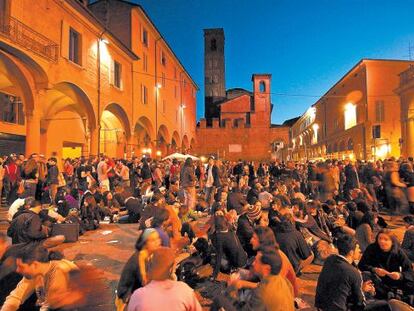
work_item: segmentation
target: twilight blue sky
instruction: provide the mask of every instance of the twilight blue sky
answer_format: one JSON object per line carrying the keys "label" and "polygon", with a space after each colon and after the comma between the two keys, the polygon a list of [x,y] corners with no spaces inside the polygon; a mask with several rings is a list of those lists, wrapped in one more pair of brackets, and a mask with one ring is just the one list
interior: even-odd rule
{"label": "twilight blue sky", "polygon": [[171,46],[200,88],[197,99],[197,118],[204,116],[203,29],[223,27],[225,32],[226,88],[239,87],[251,89],[251,73],[272,73],[272,101],[275,106],[272,115],[272,123],[281,123],[285,120],[300,115],[362,58],[378,58],[409,59],[409,42],[413,45],[412,56],[414,60],[414,25],[413,21],[414,1],[404,0],[219,0],[132,0],[141,4]]}

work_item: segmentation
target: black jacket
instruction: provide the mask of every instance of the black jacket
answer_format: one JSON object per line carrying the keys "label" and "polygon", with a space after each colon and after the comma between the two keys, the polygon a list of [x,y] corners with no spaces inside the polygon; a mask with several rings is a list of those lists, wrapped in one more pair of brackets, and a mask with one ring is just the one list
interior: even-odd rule
{"label": "black jacket", "polygon": [[254,232],[254,224],[249,220],[245,214],[241,216],[240,216],[238,220],[237,233],[239,240],[244,249],[247,253],[249,257],[256,255],[256,252],[254,251],[250,242]]}
{"label": "black jacket", "polygon": [[139,261],[138,259],[139,253],[137,250],[129,259],[123,268],[117,289],[117,296],[126,302],[129,298],[136,289],[143,286],[141,276],[139,265]]}
{"label": "black jacket", "polygon": [[47,230],[42,226],[42,222],[39,215],[30,210],[26,210],[21,212],[18,216],[13,219],[11,224],[7,231],[8,236],[12,238],[12,244],[26,243],[47,238]]}
{"label": "black jacket", "polygon": [[272,229],[274,233],[281,250],[286,254],[294,269],[296,273],[299,271],[300,261],[306,259],[311,255],[311,251],[304,238],[301,233],[294,228],[293,224],[289,222],[283,221],[275,225]]}
{"label": "black jacket", "polygon": [[227,203],[227,210],[232,210],[232,209],[236,210],[237,213],[240,214],[244,205],[246,204],[246,200],[243,195],[239,190],[237,190],[228,194]]}
{"label": "black jacket", "polygon": [[233,231],[230,230],[226,232],[217,232],[213,235],[212,239],[214,247],[215,247],[217,256],[213,274],[213,277],[217,277],[220,270],[221,262],[223,255],[229,262],[230,268],[238,268],[243,267],[246,263],[247,259],[247,255],[242,246],[237,236]]}
{"label": "black jacket", "polygon": [[332,255],[327,258],[318,279],[315,300],[315,306],[323,311],[330,311],[363,310],[365,305],[365,298],[362,289],[362,277],[359,271],[342,257],[337,255]]}
{"label": "black jacket", "polygon": [[413,282],[414,280],[414,274],[413,269],[411,263],[406,254],[400,247],[395,251],[385,252],[380,249],[376,242],[367,247],[359,263],[359,269],[362,271],[366,271],[374,273],[374,268],[382,268],[390,272],[402,272],[402,279],[398,280],[393,280],[387,276],[382,277],[381,280],[387,285],[391,287],[400,287],[402,282],[406,281]]}

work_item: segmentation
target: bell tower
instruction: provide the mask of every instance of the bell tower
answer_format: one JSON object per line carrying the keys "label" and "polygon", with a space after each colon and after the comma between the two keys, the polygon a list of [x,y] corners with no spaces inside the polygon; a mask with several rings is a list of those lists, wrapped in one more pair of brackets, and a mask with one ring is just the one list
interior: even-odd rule
{"label": "bell tower", "polygon": [[224,43],[225,41],[223,28],[217,28],[215,29],[204,29],[204,58],[205,62],[204,66],[205,86],[205,118],[207,119],[207,123],[211,123],[211,118],[220,118],[220,106],[217,104],[226,98],[225,79]]}

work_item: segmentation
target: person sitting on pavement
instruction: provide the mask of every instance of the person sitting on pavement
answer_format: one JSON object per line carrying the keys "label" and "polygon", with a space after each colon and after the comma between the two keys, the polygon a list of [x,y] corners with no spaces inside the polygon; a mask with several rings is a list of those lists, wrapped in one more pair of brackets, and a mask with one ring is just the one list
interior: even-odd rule
{"label": "person sitting on pavement", "polygon": [[143,287],[139,288],[133,293],[128,305],[128,311],[155,310],[184,311],[202,311],[201,306],[196,297],[193,290],[186,283],[170,279],[173,272],[175,260],[174,252],[171,248],[161,247],[153,251],[152,255],[148,262],[148,277],[149,283]]}
{"label": "person sitting on pavement", "polygon": [[9,208],[7,216],[7,220],[11,223],[14,218],[14,217],[18,211],[21,211],[29,208],[33,200],[34,201],[35,200],[34,197],[28,197],[24,198],[19,198],[15,200]]}
{"label": "person sitting on pavement", "polygon": [[254,232],[254,228],[256,224],[260,219],[262,215],[261,207],[261,203],[257,200],[254,205],[247,205],[245,210],[243,214],[238,218],[237,235],[244,249],[247,253],[248,257],[253,257],[256,253],[252,248],[250,241],[252,237]]}
{"label": "person sitting on pavement", "polygon": [[[224,216],[215,216],[215,231],[211,238],[217,254],[212,278],[215,279],[220,271],[221,270],[228,272],[236,268],[241,268],[246,264],[247,260],[247,255],[240,243],[238,236],[229,228],[229,224]],[[225,261],[226,265],[222,265]]]}
{"label": "person sitting on pavement", "polygon": [[1,309],[3,311],[12,311],[17,310],[33,292],[37,297],[36,305],[40,306],[40,310],[52,310],[80,305],[83,300],[83,295],[78,291],[73,291],[71,287],[69,274],[74,270],[78,270],[78,267],[73,263],[67,260],[62,259],[58,260],[50,260],[50,253],[42,244],[31,244],[28,248],[24,248],[22,252],[16,256],[16,272],[22,275],[23,278],[12,292],[7,297]]}
{"label": "person sitting on pavement", "polygon": [[302,269],[312,263],[314,257],[312,252],[310,248],[306,242],[302,234],[296,229],[294,225],[294,221],[291,214],[286,214],[280,217],[280,221],[276,226],[272,227],[275,236],[280,248],[288,258],[293,267],[296,274],[299,275]]}
{"label": "person sitting on pavement", "polygon": [[372,281],[363,282],[361,274],[354,265],[354,261],[359,260],[361,256],[360,249],[356,239],[349,235],[345,234],[337,239],[336,244],[339,254],[328,257],[318,278],[315,299],[315,307],[322,311],[337,311],[360,310],[390,310],[387,301],[373,302],[374,306],[371,304],[372,309],[367,306],[365,295],[369,293],[372,295],[376,292]]}
{"label": "person sitting on pavement", "polygon": [[[265,249],[259,249],[252,265],[253,270],[260,280],[256,288],[252,290],[251,294],[245,303],[240,306],[239,301],[234,301],[227,297],[231,295],[219,295],[214,301],[212,310],[219,310],[223,307],[226,311],[245,310],[250,310],[248,311],[259,310],[286,311],[294,311],[294,291],[290,282],[283,276],[280,273],[282,265],[282,260],[280,254],[275,250]],[[231,291],[238,288],[230,286],[227,291]]]}
{"label": "person sitting on pavement", "polygon": [[401,246],[406,253],[409,258],[413,263],[414,265],[414,216],[409,215],[411,216],[405,216],[403,219],[406,224],[406,229],[403,240]]}
{"label": "person sitting on pavement", "polygon": [[387,299],[395,296],[396,292],[402,291],[403,296],[409,296],[414,294],[414,273],[412,265],[406,254],[400,246],[397,238],[393,235],[389,229],[381,229],[377,235],[374,243],[368,246],[364,253],[358,266],[361,271],[370,273],[376,289],[376,297],[380,299]]}
{"label": "person sitting on pavement", "polygon": [[143,286],[148,283],[146,268],[146,260],[155,250],[161,246],[161,240],[158,233],[155,229],[150,228],[144,230],[139,237],[135,245],[135,252],[128,260],[121,273],[120,279],[117,288],[117,303],[122,304],[126,304],[135,290]]}
{"label": "person sitting on pavement", "polygon": [[38,201],[34,200],[31,204],[29,209],[23,211],[13,219],[7,232],[8,236],[12,238],[12,244],[25,243],[45,239],[49,236],[50,230],[48,227],[42,225],[42,221],[39,214],[42,210],[42,204]]}

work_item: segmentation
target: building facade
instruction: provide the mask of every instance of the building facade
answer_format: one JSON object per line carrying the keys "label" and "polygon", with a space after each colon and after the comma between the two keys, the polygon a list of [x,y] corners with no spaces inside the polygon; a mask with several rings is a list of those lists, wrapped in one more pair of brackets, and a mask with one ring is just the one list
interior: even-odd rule
{"label": "building facade", "polygon": [[277,157],[281,158],[281,154],[278,153],[288,141],[289,126],[271,125],[271,115],[273,107],[271,100],[271,74],[252,74],[252,92],[241,88],[225,90],[224,47],[224,29],[206,29],[204,32],[205,46],[205,118],[200,120],[196,132],[197,136],[195,152],[199,155],[215,155],[221,158],[232,160],[242,158],[248,160],[268,160]]}
{"label": "building facade", "polygon": [[35,152],[60,157],[105,154],[116,157],[120,157],[150,153],[161,156],[179,149],[190,149],[195,143],[196,107],[196,85],[145,11],[138,5],[119,0],[99,0],[88,6],[86,2],[73,0],[61,1],[0,0],[0,154],[14,152],[30,154]]}
{"label": "building facade", "polygon": [[320,158],[327,158],[345,159],[343,158],[370,160],[382,159],[393,156],[398,157],[402,154],[407,154],[403,141],[407,143],[409,139],[402,139],[402,120],[407,120],[407,109],[400,106],[404,102],[396,91],[404,92],[401,84],[400,73],[408,69],[414,63],[410,61],[363,59],[347,73],[299,118],[290,129],[290,142],[285,151],[292,160],[312,160]]}
{"label": "building facade", "polygon": [[407,157],[411,156],[412,158],[414,155],[414,68],[412,64],[408,69],[400,73],[400,82],[396,92],[400,97],[401,103],[401,134],[402,156]]}

